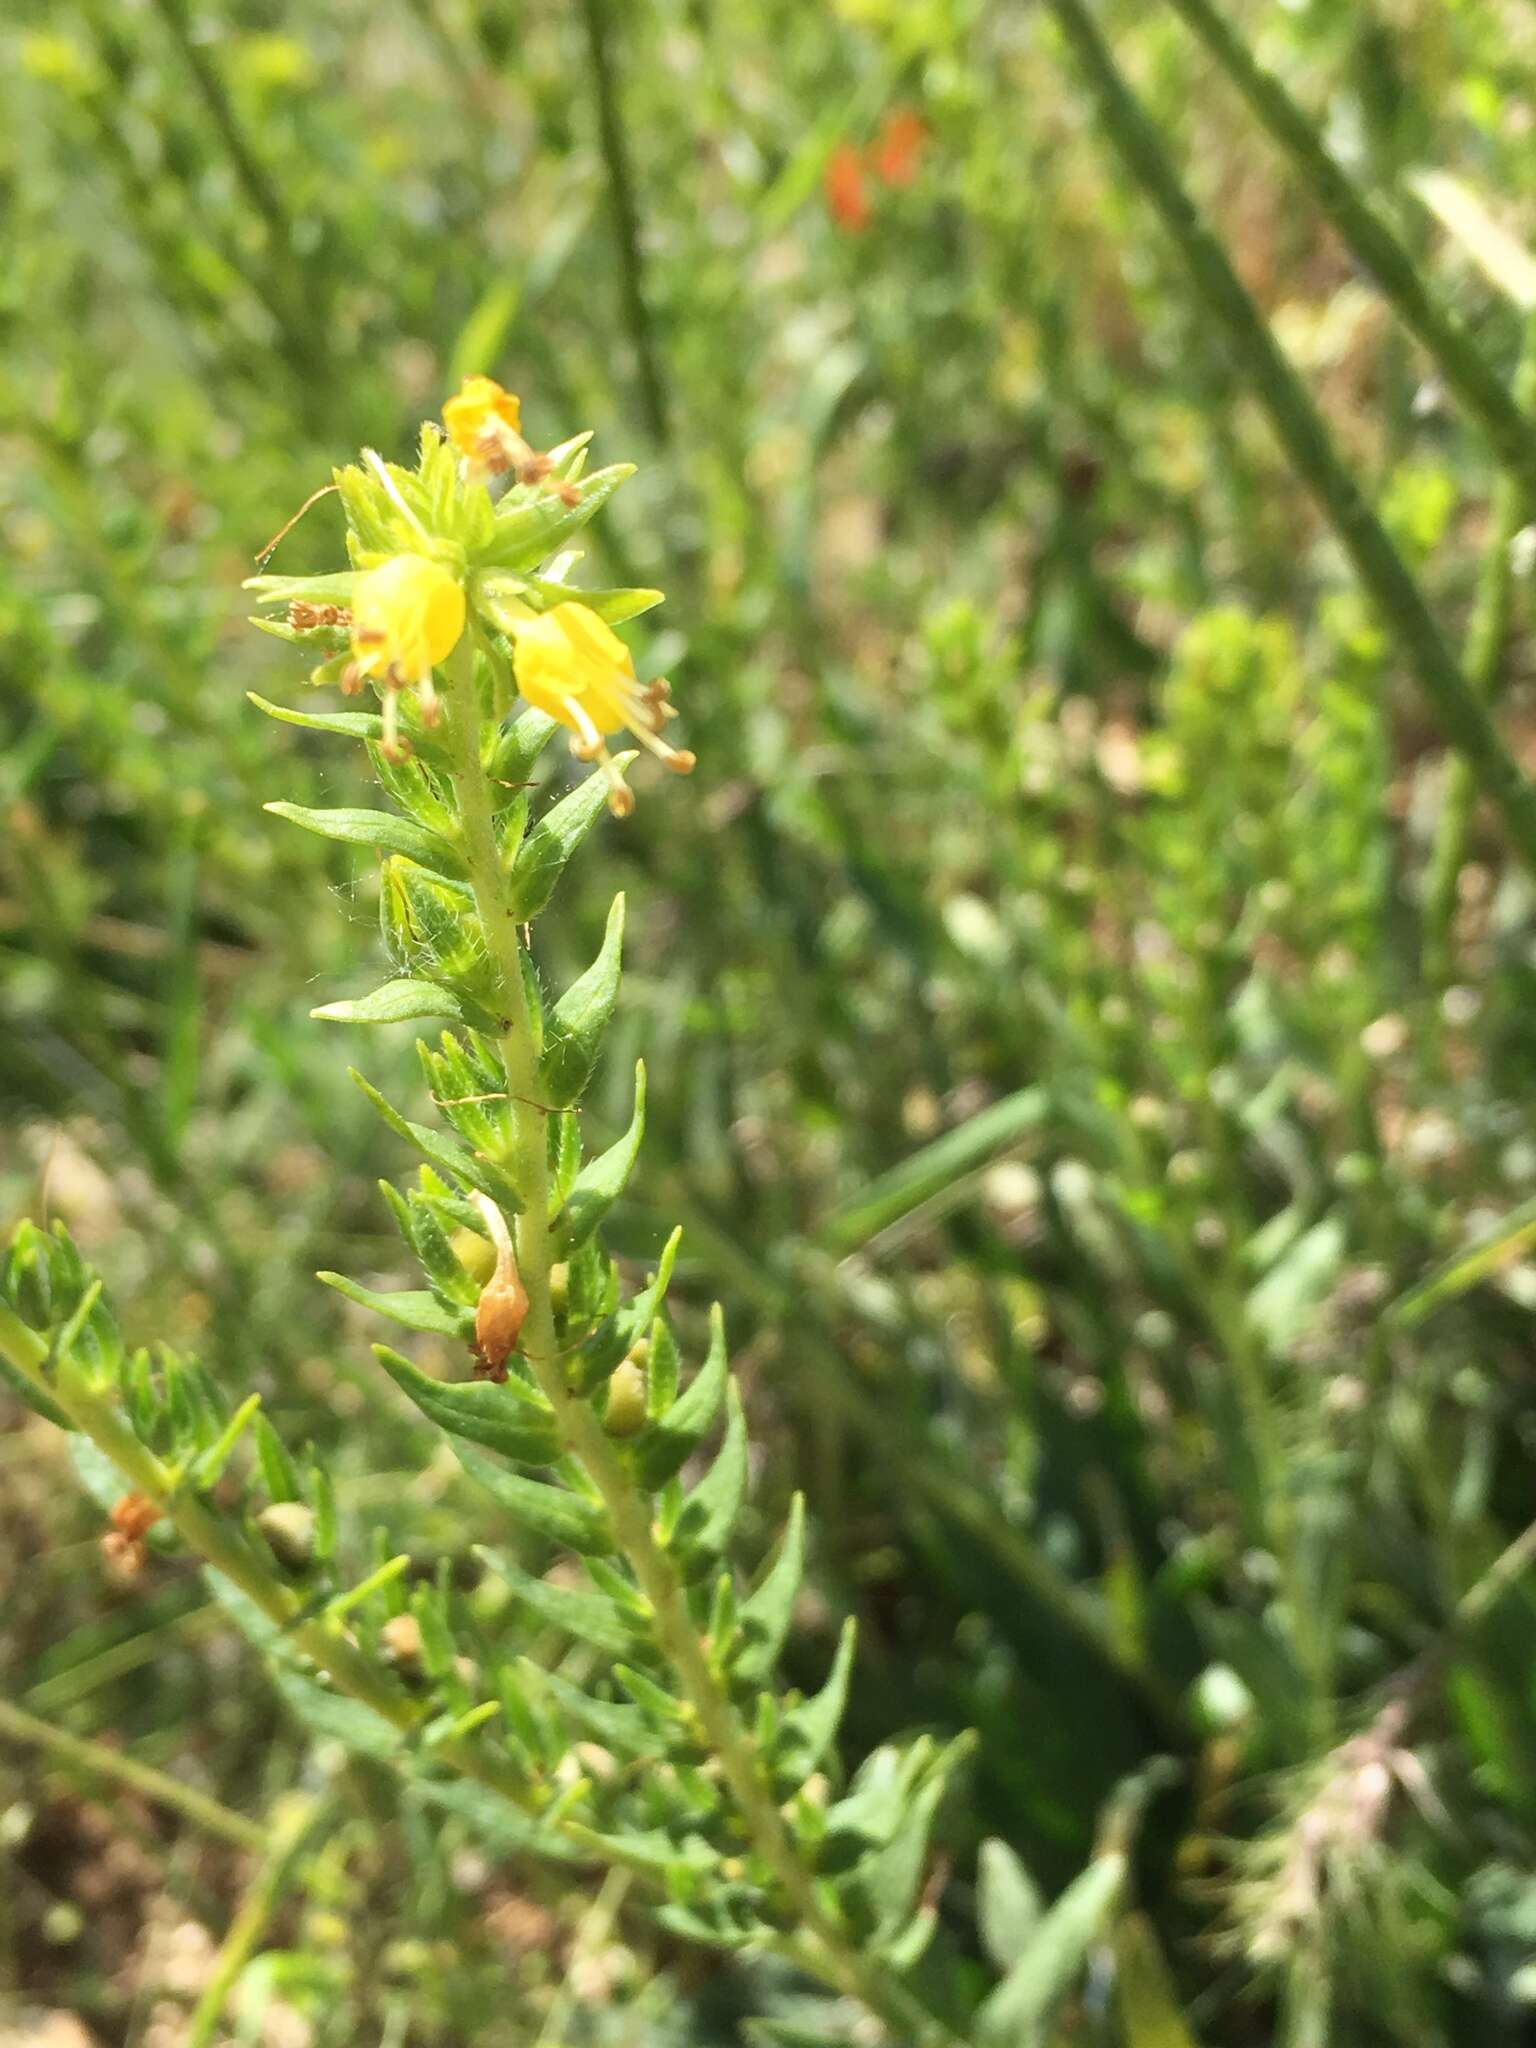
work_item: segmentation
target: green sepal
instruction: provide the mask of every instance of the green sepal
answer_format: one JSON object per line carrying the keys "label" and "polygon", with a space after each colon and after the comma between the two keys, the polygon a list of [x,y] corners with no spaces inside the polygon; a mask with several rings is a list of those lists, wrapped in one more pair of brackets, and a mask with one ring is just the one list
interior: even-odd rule
{"label": "green sepal", "polygon": [[733,1660],[734,1675],[750,1683],[765,1683],[774,1671],[790,1628],[794,1605],[803,1575],[805,1544],[805,1496],[797,1492],[791,1501],[788,1520],[777,1555],[756,1589],[741,1602],[737,1618],[739,1647]]}
{"label": "green sepal", "polygon": [[613,898],[600,951],[593,963],[565,992],[547,1015],[541,1070],[543,1092],[549,1105],[565,1107],[576,1103],[591,1078],[603,1037],[613,1013],[618,992],[625,917],[625,897],[622,892]]}
{"label": "green sepal", "polygon": [[[566,865],[606,807],[609,785],[604,773],[594,773],[544,813],[528,831],[512,863],[508,884],[509,905],[514,919],[523,924],[544,910]],[[637,757],[633,751],[614,756],[615,766],[620,770]]]}
{"label": "green sepal", "polygon": [[[272,719],[297,727],[365,741],[378,739],[383,733],[383,718],[376,713],[348,712],[313,714],[274,704],[253,692],[247,692],[248,701]],[[271,622],[257,622],[270,627]]]}
{"label": "green sepal", "polygon": [[526,571],[543,561],[594,516],[616,488],[635,472],[633,464],[614,464],[594,473],[575,487],[581,492],[579,503],[568,506],[557,493],[531,486],[527,496],[516,486],[498,504],[491,540],[481,553],[481,566]]}
{"label": "green sepal", "polygon": [[347,1298],[390,1319],[405,1328],[467,1342],[473,1334],[474,1314],[471,1308],[454,1309],[444,1306],[433,1293],[423,1290],[378,1292],[338,1273],[320,1270],[315,1277]]}
{"label": "green sepal", "polygon": [[509,1584],[520,1601],[539,1620],[568,1637],[615,1657],[633,1656],[646,1640],[637,1619],[607,1597],[590,1591],[554,1586],[525,1572],[511,1560],[479,1545],[475,1550],[485,1563]]}
{"label": "green sepal", "polygon": [[646,1093],[646,1076],[643,1062],[637,1062],[633,1118],[626,1133],[612,1146],[584,1167],[571,1189],[558,1222],[558,1238],[562,1256],[567,1257],[594,1232],[620,1196],[637,1159],[644,1132]]}
{"label": "green sepal", "polygon": [[362,998],[342,1000],[317,1007],[309,1012],[312,1019],[342,1023],[381,1025],[429,1017],[446,1018],[465,1025],[470,1021],[460,1000],[451,992],[430,981],[402,978],[389,981]]}
{"label": "green sepal", "polygon": [[437,776],[414,752],[403,760],[391,761],[380,745],[370,744],[368,750],[370,760],[381,787],[408,816],[439,837],[451,843],[458,829],[457,813]]}
{"label": "green sepal", "polygon": [[454,1139],[405,1119],[356,1069],[348,1071],[390,1128],[419,1151],[435,1168],[481,1192],[507,1210],[515,1213],[521,1205],[515,1186],[501,1168],[473,1154]]}
{"label": "green sepal", "polygon": [[728,1376],[728,1359],[722,1310],[717,1303],[711,1310],[711,1341],[703,1365],[663,1419],[646,1431],[634,1449],[634,1470],[642,1485],[653,1492],[680,1469],[712,1428],[725,1392]]}
{"label": "green sepal", "polygon": [[1015,2043],[1040,2037],[1057,2005],[1067,1996],[1095,1941],[1100,1937],[1122,1894],[1128,1870],[1125,1855],[1112,1851],[1095,1859],[1064,1891],[1041,1920],[1018,1962],[979,2008],[975,2020],[975,2039],[985,2048],[1014,2048]]}
{"label": "green sepal", "polygon": [[552,1414],[542,1411],[538,1395],[512,1378],[502,1385],[488,1381],[441,1382],[433,1379],[388,1346],[375,1344],[373,1353],[395,1382],[431,1421],[448,1433],[525,1465],[552,1465],[562,1453]]}
{"label": "green sepal", "polygon": [[474,1451],[458,1448],[455,1452],[467,1473],[487,1490],[519,1527],[531,1530],[553,1542],[589,1557],[611,1554],[615,1544],[607,1511],[564,1487],[524,1478]]}
{"label": "green sepal", "polygon": [[819,1766],[831,1748],[846,1705],[856,1641],[856,1623],[850,1616],[843,1625],[831,1672],[820,1691],[784,1715],[776,1768],[788,1774],[797,1785]]}
{"label": "green sepal", "polygon": [[685,1498],[670,1539],[670,1547],[695,1565],[715,1560],[728,1544],[744,1498],[748,1471],[748,1441],[746,1420],[735,1379],[728,1379],[726,1389],[727,1425],[722,1445],[707,1471]]}
{"label": "green sepal", "polygon": [[318,835],[348,843],[368,845],[382,851],[403,854],[430,870],[461,878],[467,871],[459,854],[437,835],[409,819],[387,812],[358,808],[314,809],[284,801],[271,801],[263,809]]}

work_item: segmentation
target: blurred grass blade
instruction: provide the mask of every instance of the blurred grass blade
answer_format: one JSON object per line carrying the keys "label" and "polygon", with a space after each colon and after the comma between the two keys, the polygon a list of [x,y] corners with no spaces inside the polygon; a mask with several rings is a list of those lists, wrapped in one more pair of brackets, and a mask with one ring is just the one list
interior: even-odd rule
{"label": "blurred grass blade", "polygon": [[1491,216],[1480,197],[1463,180],[1441,170],[1425,168],[1412,173],[1407,180],[1409,188],[1479,268],[1488,281],[1524,311],[1536,310],[1536,262],[1521,242]]}
{"label": "blurred grass blade", "polygon": [[1046,1089],[1031,1086],[1000,1100],[926,1146],[865,1188],[856,1200],[832,1212],[822,1233],[829,1248],[841,1254],[851,1253],[881,1231],[926,1204],[937,1202],[949,1194],[962,1197],[967,1176],[1044,1123],[1050,1104]]}
{"label": "blurred grass blade", "polygon": [[1409,1329],[1518,1258],[1536,1242],[1536,1198],[1517,1208],[1489,1233],[1444,1262],[1422,1281],[1402,1295],[1387,1310],[1388,1320],[1399,1329]]}

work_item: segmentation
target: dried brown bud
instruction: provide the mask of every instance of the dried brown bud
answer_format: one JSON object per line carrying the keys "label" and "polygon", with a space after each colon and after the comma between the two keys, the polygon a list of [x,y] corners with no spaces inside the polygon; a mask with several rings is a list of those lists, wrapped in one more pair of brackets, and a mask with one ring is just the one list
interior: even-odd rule
{"label": "dried brown bud", "polygon": [[476,1314],[474,1347],[477,1377],[500,1381],[506,1380],[506,1361],[516,1347],[529,1304],[528,1297],[517,1273],[510,1234],[500,1209],[481,1193],[472,1197],[489,1229],[495,1254],[495,1267],[480,1295]]}
{"label": "dried brown bud", "polygon": [[391,1618],[380,1630],[380,1645],[384,1658],[405,1677],[420,1675],[424,1662],[422,1635],[419,1622],[412,1613],[403,1613]]}

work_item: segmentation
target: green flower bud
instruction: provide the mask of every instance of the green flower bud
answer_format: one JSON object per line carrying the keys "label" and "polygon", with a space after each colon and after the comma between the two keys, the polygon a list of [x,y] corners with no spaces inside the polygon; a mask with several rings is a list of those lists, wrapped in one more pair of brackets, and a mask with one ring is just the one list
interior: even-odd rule
{"label": "green flower bud", "polygon": [[645,1424],[647,1383],[643,1364],[632,1353],[616,1369],[609,1382],[604,1424],[608,1434],[616,1438],[628,1438],[637,1434]]}
{"label": "green flower bud", "polygon": [[290,1571],[302,1571],[313,1563],[315,1555],[315,1514],[311,1508],[299,1501],[288,1500],[271,1503],[256,1516],[256,1525],[280,1565]]}

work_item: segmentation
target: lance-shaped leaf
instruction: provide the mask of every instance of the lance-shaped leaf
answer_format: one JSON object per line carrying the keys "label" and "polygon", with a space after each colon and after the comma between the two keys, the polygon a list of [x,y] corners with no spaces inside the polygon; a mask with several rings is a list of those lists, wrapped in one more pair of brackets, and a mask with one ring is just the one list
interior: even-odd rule
{"label": "lance-shaped leaf", "polygon": [[344,607],[350,604],[358,573],[350,570],[306,576],[263,575],[246,579],[240,587],[255,594],[258,604],[290,604],[296,601],[318,604],[329,603]]}
{"label": "lance-shaped leaf", "polygon": [[349,1073],[391,1128],[414,1147],[438,1170],[480,1191],[508,1211],[515,1212],[520,1205],[515,1186],[504,1171],[491,1162],[473,1154],[453,1138],[405,1119],[361,1074],[349,1068]]}
{"label": "lance-shaped leaf", "polygon": [[493,1496],[499,1506],[521,1526],[584,1555],[604,1556],[614,1550],[612,1530],[606,1510],[565,1487],[524,1478],[474,1451],[458,1447],[457,1455],[465,1470]]}
{"label": "lance-shaped leaf", "polygon": [[727,1428],[721,1447],[706,1473],[683,1501],[672,1535],[671,1546],[693,1563],[717,1558],[728,1544],[744,1498],[748,1468],[748,1441],[746,1421],[736,1383],[727,1379]]}
{"label": "lance-shaped leaf", "polygon": [[744,1681],[766,1682],[776,1665],[789,1629],[804,1567],[805,1501],[798,1491],[791,1501],[788,1521],[776,1558],[758,1586],[740,1605],[736,1621],[741,1644],[734,1661],[734,1670]]}
{"label": "lance-shaped leaf", "polygon": [[468,1023],[463,1006],[454,994],[432,982],[401,977],[384,984],[365,997],[334,1002],[311,1009],[310,1016],[317,1020],[356,1024],[388,1024],[426,1017],[448,1018],[459,1023]]}
{"label": "lance-shaped leaf", "polygon": [[470,1308],[455,1310],[443,1305],[433,1293],[422,1289],[380,1293],[336,1272],[320,1271],[315,1277],[347,1298],[392,1320],[403,1327],[424,1333],[467,1341],[473,1332],[474,1314]]}
{"label": "lance-shaped leaf", "polygon": [[636,1618],[604,1595],[586,1590],[552,1585],[531,1575],[493,1551],[477,1546],[477,1555],[512,1587],[521,1602],[542,1622],[613,1657],[633,1656],[645,1640]]}
{"label": "lance-shaped leaf", "polygon": [[643,1062],[637,1062],[633,1116],[627,1132],[612,1146],[583,1168],[571,1189],[560,1220],[560,1240],[566,1258],[593,1234],[620,1196],[637,1159],[644,1131],[646,1094],[646,1077]]}
{"label": "lance-shaped leaf", "polygon": [[819,1692],[784,1715],[777,1768],[799,1783],[820,1765],[831,1747],[845,1709],[856,1641],[856,1624],[851,1616],[844,1622],[830,1675]]}
{"label": "lance-shaped leaf", "polygon": [[545,610],[558,603],[574,600],[594,611],[608,624],[620,624],[641,615],[663,601],[664,593],[659,590],[641,587],[597,589],[576,589],[545,577],[529,575],[521,579],[526,600],[536,609]]}
{"label": "lance-shaped leaf", "polygon": [[362,740],[376,740],[383,735],[383,720],[379,714],[362,712],[310,713],[274,704],[256,694],[247,692],[248,701],[274,720],[302,728]]}
{"label": "lance-shaped leaf", "polygon": [[[544,813],[528,831],[513,862],[507,887],[511,912],[519,922],[529,921],[545,908],[565,867],[606,807],[609,785],[606,775],[596,772]],[[614,756],[614,764],[620,771],[637,757],[633,750]]]}
{"label": "lance-shaped leaf", "polygon": [[656,1733],[646,1716],[634,1707],[602,1699],[528,1659],[519,1659],[519,1670],[529,1687],[544,1694],[571,1720],[618,1756],[656,1756]]}
{"label": "lance-shaped leaf", "polygon": [[898,1828],[886,1845],[870,1852],[859,1866],[851,1882],[873,1917],[875,1941],[884,1943],[898,1937],[907,1927],[917,1902],[927,1856],[930,1832],[945,1788],[943,1776],[936,1773],[925,1780],[912,1795]]}
{"label": "lance-shaped leaf", "polygon": [[612,464],[596,472],[574,487],[581,493],[578,503],[568,506],[558,492],[545,490],[525,499],[520,492],[509,492],[498,506],[493,538],[484,558],[496,566],[516,570],[532,570],[592,518],[620,484],[635,472],[632,464]]}
{"label": "lance-shaped leaf", "polygon": [[461,877],[466,872],[461,856],[443,840],[414,821],[392,813],[358,808],[314,809],[284,801],[271,801],[262,807],[271,814],[288,820],[318,835],[345,842],[368,845],[387,852],[403,854],[430,869]]}
{"label": "lance-shaped leaf", "polygon": [[549,1465],[559,1457],[561,1448],[552,1415],[543,1412],[539,1396],[513,1379],[502,1385],[487,1381],[439,1382],[385,1345],[374,1345],[374,1354],[391,1377],[431,1421],[449,1434],[527,1465]]}
{"label": "lance-shaped leaf", "polygon": [[1096,1858],[1067,1888],[1046,1913],[1017,1963],[979,2009],[976,2018],[976,2039],[987,2048],[1016,2048],[1017,2043],[1039,2038],[1053,2012],[1069,1992],[1092,1947],[1103,1931],[1123,1891],[1127,1868],[1126,1856],[1117,1851]]}
{"label": "lance-shaped leaf", "polygon": [[601,950],[591,966],[568,988],[547,1016],[542,1064],[542,1088],[549,1104],[564,1107],[576,1102],[590,1081],[604,1033],[612,1016],[618,992],[626,900],[621,892],[612,901]]}
{"label": "lance-shaped leaf", "polygon": [[977,1920],[982,1944],[995,1967],[1005,1973],[1019,1960],[1034,1935],[1044,1911],[1044,1903],[1034,1879],[1014,1851],[999,1838],[987,1838],[980,1846],[977,1874]]}
{"label": "lance-shaped leaf", "polygon": [[[670,1282],[682,1234],[681,1227],[674,1230],[664,1246],[657,1270],[641,1293],[609,1315],[582,1349],[571,1371],[571,1382],[576,1391],[589,1394],[595,1391],[611,1374],[639,1339],[651,1332]],[[650,1373],[654,1386],[654,1361]]]}
{"label": "lance-shaped leaf", "polygon": [[641,1484],[653,1491],[675,1474],[699,1446],[715,1421],[728,1380],[728,1361],[723,1314],[717,1303],[711,1309],[711,1333],[709,1349],[697,1374],[665,1416],[645,1432],[635,1449],[635,1470]]}

